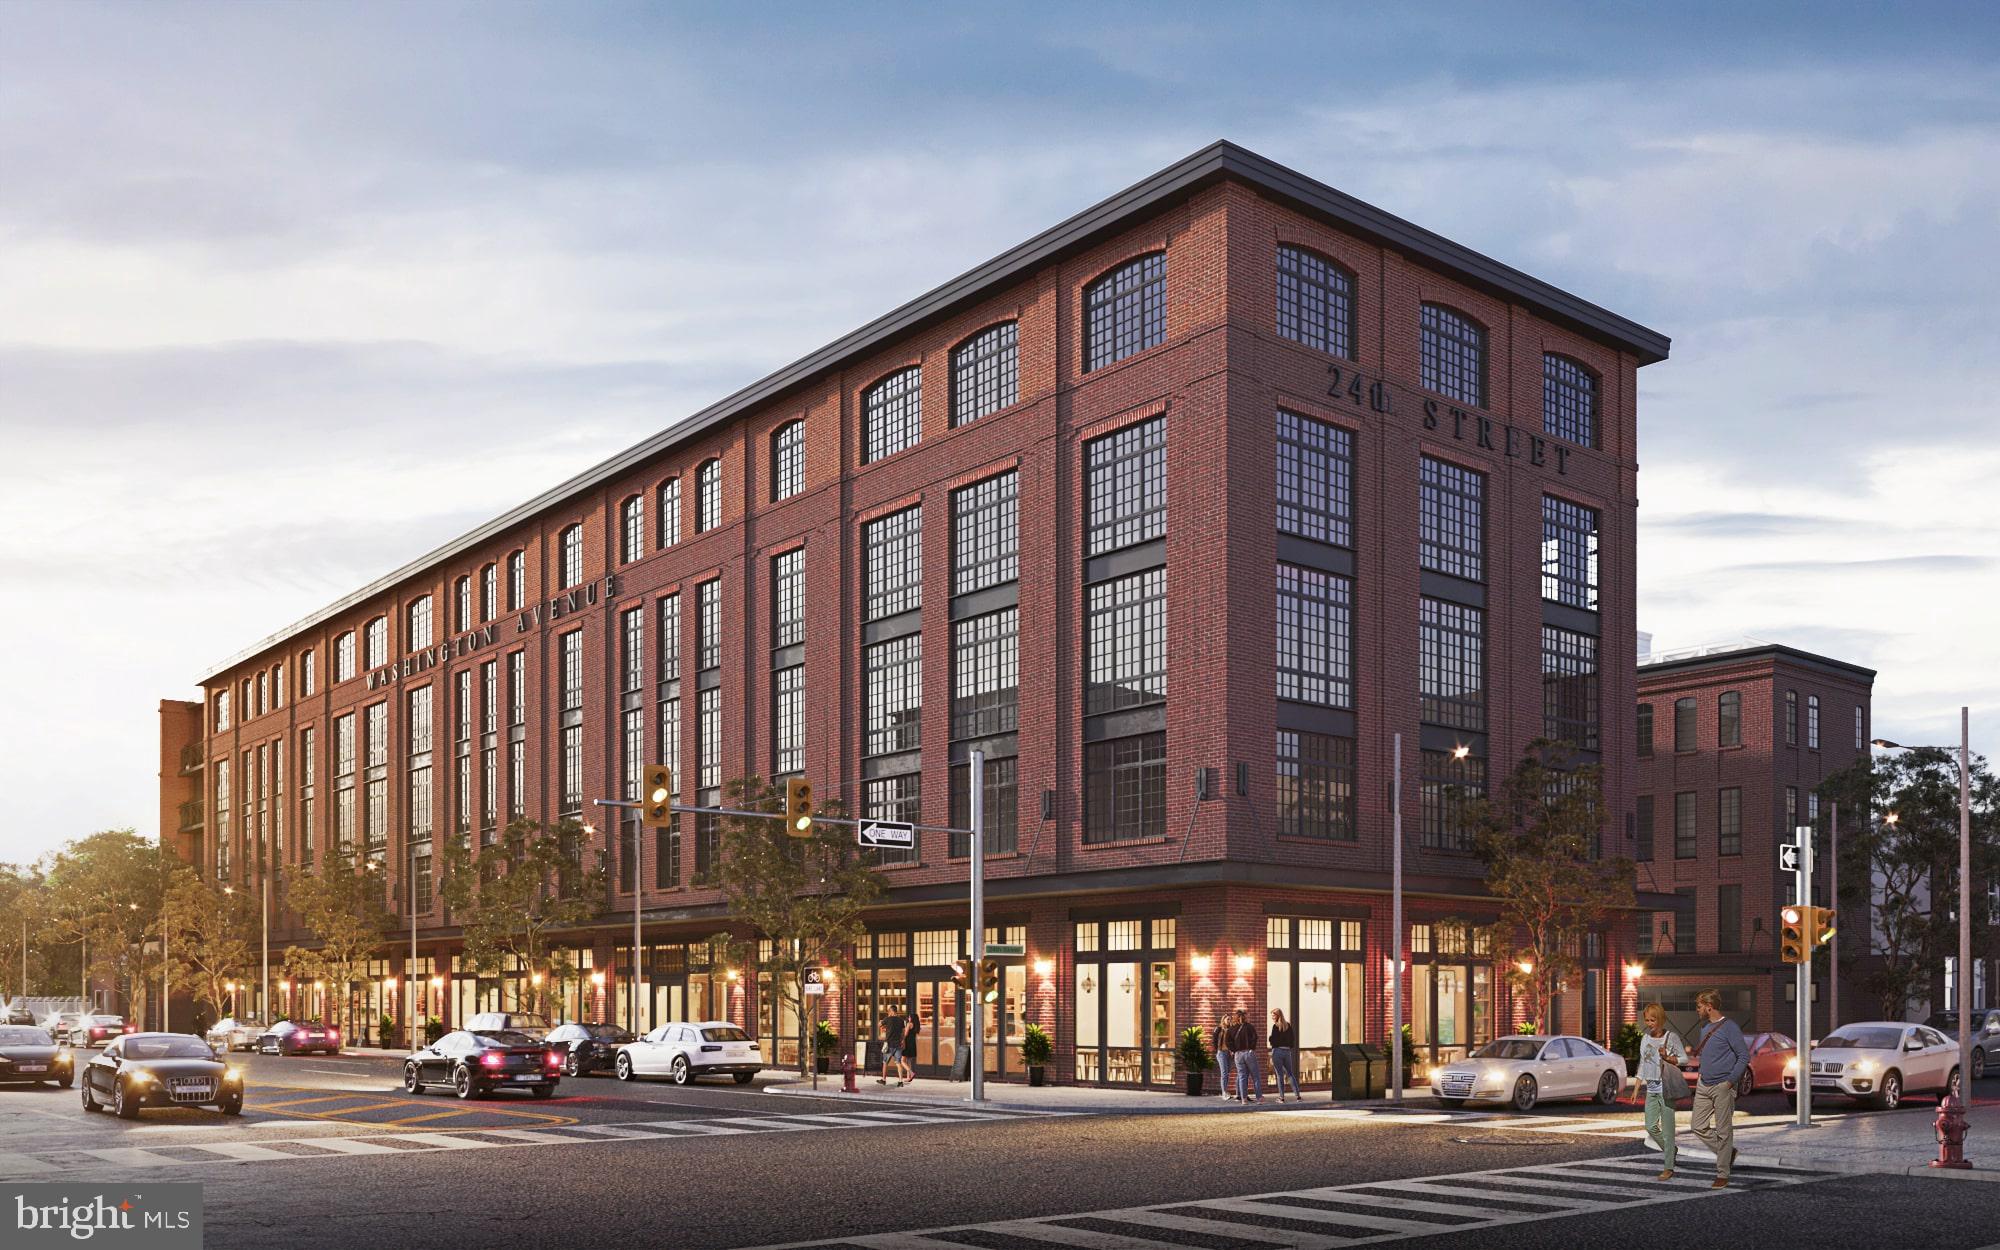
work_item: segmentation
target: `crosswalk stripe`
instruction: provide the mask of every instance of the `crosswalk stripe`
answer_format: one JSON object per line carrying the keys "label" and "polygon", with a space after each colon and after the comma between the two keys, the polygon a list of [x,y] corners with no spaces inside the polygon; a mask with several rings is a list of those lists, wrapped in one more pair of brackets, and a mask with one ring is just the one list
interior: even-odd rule
{"label": "crosswalk stripe", "polygon": [[190,1144],[189,1148],[196,1149],[233,1159],[251,1161],[295,1158],[288,1153],[249,1143],[223,1143]]}
{"label": "crosswalk stripe", "polygon": [[[1221,1220],[1204,1219],[1195,1214],[1136,1208],[1096,1214],[1084,1217],[1064,1217],[1072,1219],[1097,1219],[1112,1223],[1197,1233],[1212,1237],[1223,1236],[1255,1244],[1292,1247],[1300,1245],[1299,1235],[1283,1230],[1264,1228]],[[1339,1238],[1326,1243],[1330,1245],[1352,1238]]]}
{"label": "crosswalk stripe", "polygon": [[179,1160],[142,1149],[130,1148],[90,1149],[83,1152],[93,1157],[119,1166],[138,1167],[172,1166],[178,1164]]}
{"label": "crosswalk stripe", "polygon": [[57,1165],[45,1162],[24,1154],[0,1153],[0,1176],[15,1176],[25,1174],[60,1170]]}
{"label": "crosswalk stripe", "polygon": [[1374,1187],[1424,1194],[1457,1196],[1470,1199],[1575,1208],[1579,1210],[1612,1206],[1617,1204],[1577,1197],[1540,1193],[1516,1193],[1510,1186],[1536,1184],[1524,1178],[1507,1177],[1510,1187],[1505,1192],[1470,1186],[1459,1186],[1440,1181],[1404,1181],[1383,1183]]}
{"label": "crosswalk stripe", "polygon": [[[1160,1250],[1162,1243],[1097,1229],[1071,1227],[1050,1222],[1022,1220],[979,1226],[981,1230],[1007,1237],[1071,1247],[1081,1250]],[[931,1245],[953,1245],[959,1250],[965,1250],[962,1244],[932,1240]]]}
{"label": "crosswalk stripe", "polygon": [[484,1136],[501,1138],[526,1144],[558,1144],[575,1141],[575,1138],[563,1136],[552,1132],[522,1129],[482,1129],[476,1131]]}
{"label": "crosswalk stripe", "polygon": [[[1448,1227],[1437,1223],[1397,1219],[1389,1216],[1330,1210],[1246,1199],[1204,1200],[1195,1205],[1319,1223],[1334,1224],[1392,1232],[1444,1231]],[[1439,1213],[1464,1211],[1447,1205],[1417,1201],[1404,1202],[1378,1197],[1375,1203],[1400,1209],[1427,1209]],[[1342,1201],[1373,1197],[1366,1195],[1342,1195]]]}
{"label": "crosswalk stripe", "polygon": [[497,1148],[498,1143],[487,1142],[446,1133],[431,1132],[400,1134],[398,1140],[424,1143],[443,1149],[486,1149]]}
{"label": "crosswalk stripe", "polygon": [[374,1155],[399,1153],[395,1148],[365,1139],[332,1137],[317,1137],[302,1140],[302,1144],[318,1149],[340,1154],[359,1155]]}

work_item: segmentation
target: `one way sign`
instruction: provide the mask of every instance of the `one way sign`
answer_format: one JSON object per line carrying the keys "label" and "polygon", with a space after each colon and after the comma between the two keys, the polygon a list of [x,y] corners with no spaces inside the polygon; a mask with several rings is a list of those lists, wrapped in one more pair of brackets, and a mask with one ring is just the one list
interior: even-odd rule
{"label": "one way sign", "polygon": [[1796,873],[1799,868],[1799,846],[1794,843],[1779,844],[1779,863],[1782,871]]}

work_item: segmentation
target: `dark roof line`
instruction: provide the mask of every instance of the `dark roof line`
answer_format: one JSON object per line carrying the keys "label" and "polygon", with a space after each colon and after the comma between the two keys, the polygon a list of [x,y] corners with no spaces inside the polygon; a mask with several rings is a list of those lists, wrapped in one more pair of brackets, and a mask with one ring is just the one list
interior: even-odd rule
{"label": "dark roof line", "polygon": [[1216,180],[1233,177],[1296,208],[1430,262],[1636,356],[1642,366],[1667,358],[1670,338],[1225,140],[1216,142],[640,442],[276,632],[204,672],[200,684],[431,567],[480,546],[534,516],[740,414],[807,383],[884,343],[949,315],[1018,275],[1094,244],[1136,218],[1174,204]]}
{"label": "dark roof line", "polygon": [[1638,680],[1643,684],[1655,674],[1680,673],[1707,668],[1722,668],[1765,657],[1778,657],[1806,667],[1828,670],[1840,675],[1859,676],[1872,686],[1877,670],[1781,644],[1772,643],[1648,663],[1642,661],[1638,667]]}

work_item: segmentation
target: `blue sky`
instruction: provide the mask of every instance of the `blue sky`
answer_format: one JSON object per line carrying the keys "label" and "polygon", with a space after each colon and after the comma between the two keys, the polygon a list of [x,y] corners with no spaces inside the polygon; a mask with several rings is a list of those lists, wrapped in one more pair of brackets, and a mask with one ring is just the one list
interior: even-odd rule
{"label": "blue sky", "polygon": [[1670,648],[1754,635],[1877,666],[1877,730],[1902,740],[1943,741],[1970,702],[1977,743],[2000,712],[2000,416],[2000,16],[1991,6],[1715,5],[1219,6],[104,5],[15,3],[0,14],[0,429],[0,690],[0,784],[12,800],[0,860],[22,860],[97,826],[156,823],[157,699],[186,696],[209,663],[1215,138],[1226,137],[1674,336],[1674,359],[1641,372],[1641,626]]}

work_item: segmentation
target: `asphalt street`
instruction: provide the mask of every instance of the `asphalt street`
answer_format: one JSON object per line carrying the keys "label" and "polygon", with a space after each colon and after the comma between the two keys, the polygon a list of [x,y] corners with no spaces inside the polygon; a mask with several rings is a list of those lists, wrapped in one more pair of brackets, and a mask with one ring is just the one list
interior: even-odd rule
{"label": "asphalt street", "polygon": [[[336,1057],[238,1057],[248,1071],[247,1112],[237,1121],[191,1108],[149,1111],[136,1123],[83,1112],[75,1090],[0,1087],[0,1180],[199,1181],[204,1185],[209,1247],[232,1249],[674,1246],[694,1250],[810,1243],[872,1246],[1140,1250],[1176,1245],[1242,1250],[1387,1239],[1488,1248],[1727,1238],[1747,1244],[1879,1247],[1884,1239],[1946,1250],[2000,1242],[1994,1185],[1933,1180],[1745,1171],[1740,1187],[1713,1194],[1700,1163],[1684,1167],[1679,1183],[1653,1182],[1658,1160],[1636,1142],[1637,1109],[1555,1105],[1528,1116],[1492,1112],[1381,1115],[1323,1102],[1218,1114],[1036,1116],[896,1105],[862,1096],[782,1097],[729,1084],[619,1083],[608,1077],[567,1080],[552,1101],[504,1096],[462,1103],[442,1089],[416,1098],[401,1093],[395,1056],[362,1053]],[[1782,1115],[1783,1100],[1769,1094],[1746,1101],[1744,1115]],[[1931,1116],[1921,1102],[1896,1115]]]}

